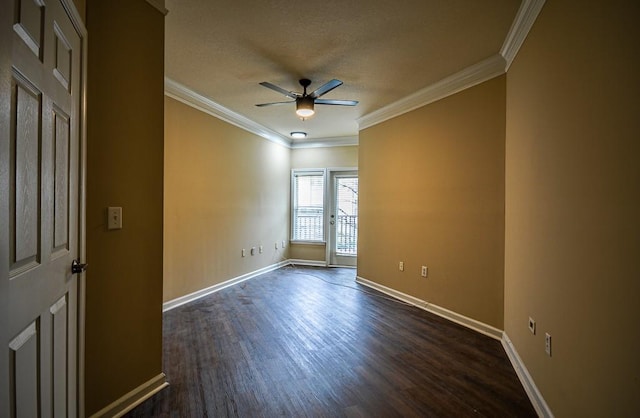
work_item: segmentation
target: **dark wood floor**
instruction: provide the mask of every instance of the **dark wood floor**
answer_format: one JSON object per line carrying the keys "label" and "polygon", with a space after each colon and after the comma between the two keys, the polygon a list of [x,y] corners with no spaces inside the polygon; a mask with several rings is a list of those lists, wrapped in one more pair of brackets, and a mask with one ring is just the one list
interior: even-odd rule
{"label": "dark wood floor", "polygon": [[170,386],[130,412],[126,417],[276,417],[393,417],[397,416],[444,417],[532,417],[536,415],[500,343],[492,339],[414,307],[395,302],[381,294],[355,283],[355,270],[286,267],[218,292],[164,314],[164,367]]}

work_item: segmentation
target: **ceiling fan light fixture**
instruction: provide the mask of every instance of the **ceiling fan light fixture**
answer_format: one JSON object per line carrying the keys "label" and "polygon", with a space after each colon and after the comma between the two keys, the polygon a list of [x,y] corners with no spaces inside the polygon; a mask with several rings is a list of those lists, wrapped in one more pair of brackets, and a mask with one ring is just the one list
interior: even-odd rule
{"label": "ceiling fan light fixture", "polygon": [[295,132],[291,132],[290,134],[292,138],[297,139],[301,139],[306,138],[307,134],[306,132],[297,131]]}
{"label": "ceiling fan light fixture", "polygon": [[301,117],[306,118],[313,116],[315,114],[314,107],[314,98],[307,96],[300,98],[296,100],[296,114]]}

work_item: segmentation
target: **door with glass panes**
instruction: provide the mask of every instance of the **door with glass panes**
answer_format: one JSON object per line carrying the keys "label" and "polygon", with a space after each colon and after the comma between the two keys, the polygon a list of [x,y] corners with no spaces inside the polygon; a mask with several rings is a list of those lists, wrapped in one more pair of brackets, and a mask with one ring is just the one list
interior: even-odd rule
{"label": "door with glass panes", "polygon": [[358,178],[357,171],[330,171],[330,179],[328,237],[328,250],[329,264],[333,266],[356,266],[357,258],[358,207]]}

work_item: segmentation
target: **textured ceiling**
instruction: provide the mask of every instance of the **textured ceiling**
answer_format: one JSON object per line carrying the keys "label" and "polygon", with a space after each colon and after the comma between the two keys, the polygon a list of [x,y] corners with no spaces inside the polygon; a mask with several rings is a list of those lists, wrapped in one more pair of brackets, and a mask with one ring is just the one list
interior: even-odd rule
{"label": "textured ceiling", "polygon": [[[372,0],[365,1],[218,0],[167,0],[165,73],[168,78],[238,114],[287,137],[290,132],[301,130],[309,133],[308,141],[358,135],[357,119],[431,85],[448,76],[498,53],[508,33],[520,4],[519,0]],[[360,105],[353,107],[316,105],[316,115],[304,122],[296,117],[294,104],[258,108],[254,104],[287,100],[281,95],[257,84],[265,80],[292,91],[301,91],[298,81],[301,77],[313,80],[310,91],[335,77],[345,83],[322,98],[358,100]]]}

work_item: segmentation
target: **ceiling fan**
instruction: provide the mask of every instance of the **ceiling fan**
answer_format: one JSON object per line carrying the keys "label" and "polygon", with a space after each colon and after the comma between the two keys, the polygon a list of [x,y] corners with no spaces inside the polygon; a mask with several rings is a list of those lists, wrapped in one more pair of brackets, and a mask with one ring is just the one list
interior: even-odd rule
{"label": "ceiling fan", "polygon": [[262,82],[258,84],[278,92],[294,100],[289,101],[255,104],[259,107],[291,103],[296,103],[296,114],[302,118],[307,118],[313,116],[315,112],[314,107],[315,104],[330,105],[353,106],[357,105],[359,101],[347,100],[321,99],[320,97],[343,84],[340,80],[334,79],[319,87],[311,93],[307,93],[307,87],[311,84],[311,80],[307,79],[300,79],[299,82],[303,89],[303,93],[288,91],[280,87],[268,82]]}

